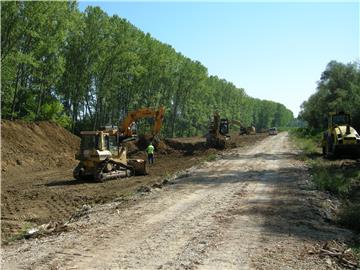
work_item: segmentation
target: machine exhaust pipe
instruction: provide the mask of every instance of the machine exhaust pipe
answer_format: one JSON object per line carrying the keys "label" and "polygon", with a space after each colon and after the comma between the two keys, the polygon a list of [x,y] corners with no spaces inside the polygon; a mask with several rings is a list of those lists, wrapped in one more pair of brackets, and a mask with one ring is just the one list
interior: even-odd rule
{"label": "machine exhaust pipe", "polygon": [[350,133],[350,127],[349,123],[346,127],[346,135],[349,135]]}

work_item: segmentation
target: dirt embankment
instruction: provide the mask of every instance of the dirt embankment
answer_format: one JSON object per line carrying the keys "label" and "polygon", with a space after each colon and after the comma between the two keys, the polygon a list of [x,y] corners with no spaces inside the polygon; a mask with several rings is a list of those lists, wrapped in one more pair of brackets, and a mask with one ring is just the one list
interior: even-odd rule
{"label": "dirt embankment", "polygon": [[27,123],[20,121],[12,121],[2,120],[1,123],[1,163],[3,175],[14,174],[20,171],[32,172],[39,171],[43,171],[57,167],[72,166],[75,162],[74,152],[80,146],[80,138],[76,136],[54,123],[50,122]]}
{"label": "dirt embankment", "polygon": [[[75,154],[79,147],[80,139],[66,130],[53,123],[43,122],[33,123],[2,121],[2,170],[1,193],[1,234],[3,240],[11,238],[26,228],[54,221],[64,222],[77,210],[86,204],[92,205],[121,199],[130,195],[145,186],[150,187],[179,171],[200,163],[210,155],[216,154],[218,150],[206,148],[204,139],[200,137],[168,139],[156,141],[155,164],[149,166],[149,175],[111,180],[101,183],[75,181],[72,176],[72,171],[77,162],[74,158]],[[267,135],[245,136],[233,135],[231,140],[238,146],[253,144],[260,140],[264,139]],[[147,158],[143,150],[146,146],[147,138],[129,144],[129,151],[132,157]]]}

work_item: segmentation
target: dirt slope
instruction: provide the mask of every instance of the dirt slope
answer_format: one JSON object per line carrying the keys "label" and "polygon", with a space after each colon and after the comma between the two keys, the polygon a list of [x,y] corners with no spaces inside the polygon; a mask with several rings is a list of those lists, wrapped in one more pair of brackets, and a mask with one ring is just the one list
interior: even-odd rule
{"label": "dirt slope", "polygon": [[318,192],[314,192],[307,182],[307,172],[302,162],[296,160],[296,152],[291,146],[285,132],[242,150],[238,148],[223,154],[221,159],[206,163],[199,167],[189,170],[184,175],[162,189],[155,189],[147,196],[138,196],[129,202],[115,202],[111,204],[96,207],[85,213],[81,219],[68,225],[69,232],[60,235],[18,243],[4,247],[2,266],[7,269],[19,268],[40,269],[229,269],[338,269],[328,259],[309,252],[316,245],[332,239],[344,240],[351,236],[351,232],[334,227],[327,223],[319,206],[326,198]]}
{"label": "dirt slope", "polygon": [[81,140],[76,136],[54,123],[50,122],[27,123],[20,121],[13,121],[1,120],[1,159],[2,173],[6,176],[9,174],[14,174],[20,171],[25,171],[29,172],[38,171],[42,171],[58,167],[73,165],[75,161],[74,154],[78,148]]}

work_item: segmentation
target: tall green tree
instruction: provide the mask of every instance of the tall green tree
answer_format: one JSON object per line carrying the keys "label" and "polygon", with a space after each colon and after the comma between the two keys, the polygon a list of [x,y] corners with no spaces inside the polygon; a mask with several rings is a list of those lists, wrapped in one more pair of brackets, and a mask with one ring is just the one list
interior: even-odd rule
{"label": "tall green tree", "polygon": [[[190,59],[163,43],[146,34],[124,19],[117,16],[110,16],[98,7],[88,7],[83,13],[78,10],[76,2],[36,2],[16,1],[2,3],[1,16],[1,45],[2,53],[1,58],[2,72],[1,76],[2,117],[11,119],[44,120],[54,120],[68,127],[75,133],[85,129],[96,129],[107,124],[118,124],[129,112],[142,107],[157,107],[161,105],[167,107],[162,131],[165,136],[187,136],[203,134],[207,131],[208,123],[215,109],[224,117],[240,120],[246,125],[254,124],[261,129],[273,125],[284,125],[292,119],[292,113],[282,105],[274,102],[257,100],[247,96],[244,89],[238,88],[232,83],[214,76],[209,76],[206,67],[199,62]],[[151,123],[145,120],[140,123],[140,129],[146,130]]]}
{"label": "tall green tree", "polygon": [[311,127],[318,129],[324,129],[326,125],[326,121],[325,120],[329,112],[342,111],[350,112],[353,117],[353,123],[359,130],[360,126],[360,67],[359,63],[353,63],[345,64],[334,61],[331,61],[327,66],[325,70],[322,74],[318,83],[316,92],[306,101],[302,105],[302,110],[300,114],[301,118],[308,122]]}

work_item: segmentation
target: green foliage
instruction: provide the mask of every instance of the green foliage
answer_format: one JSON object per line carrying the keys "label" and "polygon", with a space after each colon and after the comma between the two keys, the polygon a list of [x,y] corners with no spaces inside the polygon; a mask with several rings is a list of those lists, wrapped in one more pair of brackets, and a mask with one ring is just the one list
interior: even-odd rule
{"label": "green foliage", "polygon": [[335,167],[331,167],[324,165],[326,164],[318,163],[312,167],[313,176],[312,177],[314,182],[318,189],[328,191],[334,194],[342,196],[346,196],[349,192],[351,188],[352,179],[352,175],[342,171]]}
{"label": "green foliage", "polygon": [[6,239],[2,239],[2,244],[8,244],[16,240],[20,240],[26,238],[27,234],[28,236],[28,232],[32,227],[33,229],[33,224],[27,222],[22,224],[20,229],[18,230],[16,234],[15,234],[11,237]]}
{"label": "green foliage", "polygon": [[68,128],[70,127],[71,123],[71,118],[65,114],[64,113],[64,108],[62,104],[57,100],[52,101],[54,102],[43,104],[40,110],[40,114],[41,116],[40,120],[49,120],[57,123],[63,127]]}
{"label": "green foliage", "polygon": [[[293,128],[289,130],[291,137],[299,148],[304,151],[303,155],[307,156],[311,156],[316,155],[321,153],[320,145],[321,139],[321,133],[320,133],[313,129],[305,128]],[[300,156],[301,159],[305,159],[305,157]]]}
{"label": "green foliage", "polygon": [[[320,149],[318,143],[321,138],[321,133],[319,133],[315,130],[310,128],[297,128],[290,131],[291,138],[293,139],[299,148],[303,150],[303,154],[299,156],[302,160],[306,161],[311,169],[312,180],[316,187],[321,190],[327,191],[340,198],[344,201],[341,208],[338,219],[339,223],[353,230],[360,231],[359,223],[360,217],[360,210],[359,212],[360,203],[358,194],[360,185],[360,171],[358,166],[345,166],[337,161],[333,161],[315,158],[319,153]],[[360,254],[357,247],[356,252]]]}
{"label": "green foliage", "polygon": [[302,110],[300,114],[301,118],[308,122],[310,127],[318,129],[326,129],[326,118],[329,112],[342,111],[351,112],[353,119],[353,124],[358,131],[360,127],[360,63],[355,63],[343,64],[332,60],[327,66],[325,70],[322,74],[318,84],[316,93],[312,95],[309,99],[302,104]]}
{"label": "green foliage", "polygon": [[[353,241],[350,245],[351,250],[353,251],[358,260],[359,263],[360,261],[360,237],[358,234],[358,237],[354,239],[356,241]],[[356,221],[355,219],[356,225],[354,226],[357,226],[357,231],[360,232],[360,229],[358,228],[359,225],[359,221],[358,223],[359,217]],[[357,206],[359,207],[360,205]],[[358,209],[360,208],[356,208]]]}
{"label": "green foliage", "polygon": [[[349,204],[351,205],[342,208],[339,217],[339,222],[346,227],[357,231],[360,232],[360,222],[359,224],[360,216],[360,210],[359,212],[360,206],[360,202],[356,202],[358,203]],[[359,245],[356,250],[359,255],[360,255],[360,245]]]}
{"label": "green foliage", "polygon": [[215,154],[212,154],[208,155],[205,159],[205,161],[209,162],[214,161],[215,161],[217,157]]}
{"label": "green foliage", "polygon": [[[83,12],[79,12],[76,2],[2,2],[1,16],[2,54],[1,62],[2,68],[1,80],[2,116],[9,119],[52,120],[70,128],[74,132],[86,129],[95,129],[108,124],[116,124],[124,118],[128,112],[143,107],[156,107],[163,104],[167,109],[162,131],[165,136],[188,136],[205,134],[214,111],[218,110],[222,117],[239,120],[246,126],[253,124],[259,129],[274,126],[285,126],[293,120],[293,113],[280,103],[256,99],[247,96],[244,90],[223,79],[208,75],[207,69],[200,62],[192,60],[175,51],[171,46],[162,43],[141,31],[125,20],[117,16],[109,16],[98,7],[89,7]],[[144,130],[149,126],[149,121],[141,121],[140,128]]]}
{"label": "green foliage", "polygon": [[304,155],[299,157],[308,162],[311,168],[312,179],[318,189],[328,191],[332,193],[343,197],[347,195],[351,189],[353,179],[359,179],[360,173],[356,170],[343,170],[336,164],[329,163],[327,160],[317,159],[308,159],[321,154],[320,149],[321,133],[320,133],[313,129],[307,128],[297,128],[290,131],[290,135],[297,145],[304,153]]}

